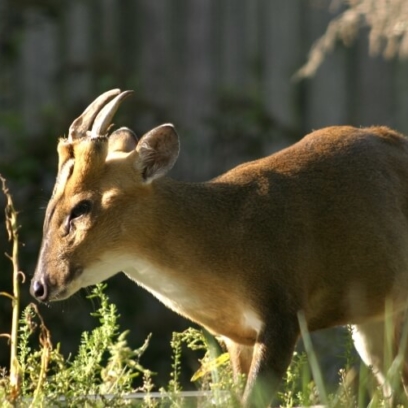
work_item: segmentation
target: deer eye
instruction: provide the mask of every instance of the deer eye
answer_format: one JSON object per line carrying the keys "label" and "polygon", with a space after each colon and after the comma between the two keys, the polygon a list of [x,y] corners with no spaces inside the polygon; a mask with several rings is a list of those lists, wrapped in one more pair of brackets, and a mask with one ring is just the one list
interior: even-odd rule
{"label": "deer eye", "polygon": [[72,209],[70,213],[67,217],[64,226],[65,233],[64,234],[65,236],[69,234],[71,231],[73,225],[72,221],[80,217],[89,213],[90,213],[92,207],[92,203],[88,200],[83,200],[76,204]]}
{"label": "deer eye", "polygon": [[81,217],[83,215],[88,214],[91,210],[91,202],[88,200],[84,200],[82,201],[81,201],[77,204],[72,209],[69,217],[70,221],[77,218]]}

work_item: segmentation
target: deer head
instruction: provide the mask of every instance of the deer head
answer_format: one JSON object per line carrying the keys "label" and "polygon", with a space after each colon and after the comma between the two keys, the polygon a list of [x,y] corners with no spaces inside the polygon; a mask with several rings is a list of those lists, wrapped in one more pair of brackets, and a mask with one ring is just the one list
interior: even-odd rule
{"label": "deer head", "polygon": [[[57,300],[68,297],[82,287],[97,283],[119,272],[114,264],[104,263],[104,267],[92,270],[103,257],[106,250],[114,251],[122,243],[126,227],[121,216],[129,205],[126,194],[128,190],[139,189],[139,195],[131,197],[135,207],[143,205],[143,197],[149,194],[151,183],[168,172],[176,161],[179,150],[179,140],[173,126],[166,124],[153,129],[138,140],[135,134],[128,128],[121,128],[110,134],[111,121],[122,101],[133,93],[130,91],[121,92],[115,89],[100,95],[72,124],[69,129],[68,137],[59,141],[58,148],[59,162],[56,184],[46,211],[43,232],[43,239],[38,263],[31,287],[31,292],[38,300],[45,301]],[[147,222],[146,215],[139,220],[141,225]]]}

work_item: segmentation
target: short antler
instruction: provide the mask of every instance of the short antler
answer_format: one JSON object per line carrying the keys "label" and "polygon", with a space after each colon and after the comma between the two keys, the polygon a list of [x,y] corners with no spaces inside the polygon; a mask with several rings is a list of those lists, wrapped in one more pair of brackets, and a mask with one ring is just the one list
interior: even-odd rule
{"label": "short antler", "polygon": [[70,142],[81,137],[85,136],[96,116],[105,104],[114,97],[120,93],[120,89],[114,89],[104,93],[94,100],[78,118],[74,120],[69,129],[68,140]]}
{"label": "short antler", "polygon": [[99,113],[96,118],[93,125],[91,133],[91,138],[96,138],[106,133],[112,119],[120,105],[123,100],[134,92],[129,90],[123,92],[118,95],[112,100],[107,104],[104,107]]}

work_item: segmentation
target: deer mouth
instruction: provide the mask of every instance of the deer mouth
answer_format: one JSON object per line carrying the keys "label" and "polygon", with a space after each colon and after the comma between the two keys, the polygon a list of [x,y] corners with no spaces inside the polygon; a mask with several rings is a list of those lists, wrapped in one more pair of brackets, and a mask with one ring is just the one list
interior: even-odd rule
{"label": "deer mouth", "polygon": [[62,284],[58,282],[52,282],[47,275],[43,273],[36,277],[35,275],[31,282],[30,291],[31,295],[41,302],[45,303],[62,300],[67,298],[80,289],[77,278],[82,274],[83,268],[78,266],[72,269]]}

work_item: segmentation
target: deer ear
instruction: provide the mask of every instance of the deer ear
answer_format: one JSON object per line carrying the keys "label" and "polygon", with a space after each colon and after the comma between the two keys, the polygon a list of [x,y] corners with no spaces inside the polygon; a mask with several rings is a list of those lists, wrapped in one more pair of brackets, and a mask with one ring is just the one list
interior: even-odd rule
{"label": "deer ear", "polygon": [[179,138],[172,124],[165,124],[151,130],[143,136],[137,145],[136,150],[138,153],[138,167],[141,168],[142,174],[144,181],[148,183],[157,178],[164,176],[173,166],[177,159],[179,152]]}
{"label": "deer ear", "polygon": [[137,144],[138,139],[133,131],[126,127],[122,127],[113,132],[109,137],[108,142],[109,140],[109,152],[130,152],[134,150]]}

